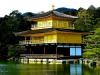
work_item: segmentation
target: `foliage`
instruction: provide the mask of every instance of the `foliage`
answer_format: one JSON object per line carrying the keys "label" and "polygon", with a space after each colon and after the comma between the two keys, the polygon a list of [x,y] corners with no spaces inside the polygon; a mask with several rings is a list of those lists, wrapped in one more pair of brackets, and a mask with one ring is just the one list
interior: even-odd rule
{"label": "foliage", "polygon": [[83,55],[85,58],[95,58],[99,59],[100,57],[100,7],[96,8],[92,5],[87,9],[87,10],[83,8],[79,8],[78,13],[78,17],[79,17],[75,22],[75,28],[78,30],[84,31],[88,31],[92,34],[90,34],[84,38],[86,44]]}
{"label": "foliage", "polygon": [[99,59],[100,57],[100,28],[96,28],[96,29],[93,34],[91,34],[87,36],[86,36],[85,40],[86,44],[84,51],[84,57],[89,58],[95,58]]}
{"label": "foliage", "polygon": [[16,45],[18,42],[17,37],[13,34],[16,32],[22,31],[30,29],[31,23],[25,19],[19,11],[15,10],[16,11],[12,11],[9,15],[5,15],[4,17],[0,18],[0,59],[3,60],[1,59],[5,60],[8,59],[9,55],[8,57],[9,49],[10,45]]}
{"label": "foliage", "polygon": [[96,23],[95,18],[92,16],[90,14],[86,9],[80,8],[78,12],[78,17],[79,17],[75,22],[75,27],[77,30],[86,31],[92,31],[93,30]]}
{"label": "foliage", "polygon": [[25,46],[12,45],[9,45],[8,50],[8,56],[9,58],[14,57],[12,58],[16,57],[19,57],[20,53],[23,53],[25,49]]}
{"label": "foliage", "polygon": [[16,10],[14,11],[12,11],[9,15],[6,21],[8,26],[9,26],[11,31],[13,32],[17,32],[27,30],[30,28],[30,22],[25,19],[24,18],[20,12]]}

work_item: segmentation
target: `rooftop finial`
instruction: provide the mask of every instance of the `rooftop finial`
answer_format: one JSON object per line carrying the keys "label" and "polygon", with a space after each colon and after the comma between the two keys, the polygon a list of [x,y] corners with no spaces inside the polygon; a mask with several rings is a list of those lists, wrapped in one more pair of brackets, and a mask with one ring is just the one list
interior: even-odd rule
{"label": "rooftop finial", "polygon": [[53,11],[55,9],[55,5],[53,3],[52,8]]}

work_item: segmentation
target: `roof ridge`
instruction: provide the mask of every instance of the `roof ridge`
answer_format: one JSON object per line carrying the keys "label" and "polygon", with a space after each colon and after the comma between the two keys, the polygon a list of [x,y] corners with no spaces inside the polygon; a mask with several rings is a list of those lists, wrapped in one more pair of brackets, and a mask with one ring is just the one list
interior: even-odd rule
{"label": "roof ridge", "polygon": [[68,17],[79,18],[76,16],[74,16],[66,14],[61,12],[56,11],[52,11],[56,14],[62,15]]}
{"label": "roof ridge", "polygon": [[32,18],[38,18],[47,16],[52,14],[53,16],[53,14],[60,17],[67,18],[79,18],[76,16],[74,16],[62,13],[55,10],[50,10],[50,11],[40,14],[38,14]]}

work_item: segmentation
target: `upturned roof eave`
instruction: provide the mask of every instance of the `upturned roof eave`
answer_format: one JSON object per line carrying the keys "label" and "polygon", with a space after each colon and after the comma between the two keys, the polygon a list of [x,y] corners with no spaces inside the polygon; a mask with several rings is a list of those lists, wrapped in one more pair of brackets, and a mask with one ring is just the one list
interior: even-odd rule
{"label": "upturned roof eave", "polygon": [[55,31],[65,32],[72,33],[78,33],[83,35],[87,35],[92,33],[80,31],[69,29],[60,29],[52,28],[48,28],[50,29],[45,29],[33,30],[29,30],[15,33],[16,36],[27,35],[28,34],[32,34],[45,33]]}
{"label": "upturned roof eave", "polygon": [[69,15],[55,11],[49,11],[49,12],[41,14],[38,16],[34,16],[32,19],[32,20],[37,19],[49,17],[51,16],[55,16],[63,18],[64,18],[77,19],[79,17],[75,16]]}

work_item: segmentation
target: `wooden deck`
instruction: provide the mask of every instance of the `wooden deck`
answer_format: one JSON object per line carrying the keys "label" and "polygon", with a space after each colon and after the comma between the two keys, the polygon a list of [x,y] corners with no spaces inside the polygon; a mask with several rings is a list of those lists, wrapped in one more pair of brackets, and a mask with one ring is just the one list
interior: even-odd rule
{"label": "wooden deck", "polygon": [[53,59],[65,57],[62,55],[56,54],[58,55],[54,54],[21,54],[20,57],[23,58],[28,58],[32,59],[30,58],[35,59],[51,59],[52,58]]}

